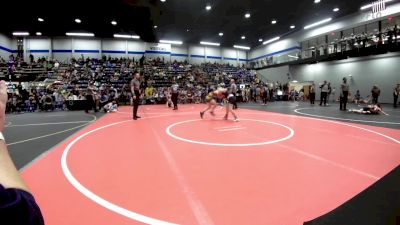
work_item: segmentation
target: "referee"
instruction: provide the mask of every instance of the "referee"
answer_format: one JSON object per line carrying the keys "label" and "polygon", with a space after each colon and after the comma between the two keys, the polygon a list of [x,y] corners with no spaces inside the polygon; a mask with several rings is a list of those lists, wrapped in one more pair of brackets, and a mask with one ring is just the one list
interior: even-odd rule
{"label": "referee", "polygon": [[137,71],[134,75],[134,77],[131,81],[131,90],[133,98],[133,119],[136,120],[140,118],[142,118],[137,115],[138,107],[139,107],[140,95],[140,75]]}
{"label": "referee", "polygon": [[178,92],[179,85],[175,82],[176,83],[171,86],[171,99],[173,103],[174,107],[173,111],[174,110],[178,110],[178,102],[179,90]]}
{"label": "referee", "polygon": [[228,93],[233,95],[233,97],[231,97],[231,103],[233,106],[233,108],[234,110],[238,108],[237,103],[236,97],[237,91],[238,91],[237,86],[234,79],[231,79],[229,91],[230,92]]}

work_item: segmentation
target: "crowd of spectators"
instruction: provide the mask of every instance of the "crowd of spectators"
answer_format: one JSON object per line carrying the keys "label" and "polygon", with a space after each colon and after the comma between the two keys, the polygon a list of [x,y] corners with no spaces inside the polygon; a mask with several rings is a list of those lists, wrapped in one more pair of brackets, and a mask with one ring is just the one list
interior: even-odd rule
{"label": "crowd of spectators", "polygon": [[170,85],[177,83],[179,87],[179,103],[201,103],[208,92],[220,86],[226,86],[232,78],[250,84],[255,80],[258,81],[254,73],[244,68],[224,64],[210,63],[198,65],[192,65],[187,62],[167,62],[162,58],[136,60],[123,58],[104,57],[100,59],[79,58],[73,59],[66,65],[54,60],[39,59],[35,62],[32,57],[28,63],[20,59],[11,57],[8,61],[1,60],[2,64],[6,63],[9,68],[25,67],[34,65],[42,67],[48,74],[45,80],[41,82],[20,83],[9,86],[9,100],[7,104],[7,112],[12,113],[40,111],[65,110],[80,101],[86,100],[89,90],[92,92],[97,110],[101,109],[110,102],[116,102],[120,104],[130,104],[132,95],[130,89],[129,82],[132,78],[132,74],[137,71],[143,74],[142,88],[144,93],[141,99],[143,104],[166,103],[170,95]]}

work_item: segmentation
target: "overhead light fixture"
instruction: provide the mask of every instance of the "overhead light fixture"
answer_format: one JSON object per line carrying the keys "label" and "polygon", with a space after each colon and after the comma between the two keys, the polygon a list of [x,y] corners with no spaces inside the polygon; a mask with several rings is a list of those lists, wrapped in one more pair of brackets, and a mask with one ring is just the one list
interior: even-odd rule
{"label": "overhead light fixture", "polygon": [[212,9],[211,5],[207,4],[209,5],[206,5],[206,10],[208,11]]}
{"label": "overhead light fixture", "polygon": [[250,13],[246,13],[245,16],[245,18],[250,18],[251,16],[251,14]]}
{"label": "overhead light fixture", "polygon": [[185,30],[188,32],[191,30],[189,29]]}
{"label": "overhead light fixture", "polygon": [[290,29],[294,29],[295,27],[295,25],[291,25],[290,28]]}
{"label": "overhead light fixture", "polygon": [[159,0],[162,2],[166,2],[166,0]]}
{"label": "overhead light fixture", "polygon": [[261,42],[264,40],[262,39],[257,40],[260,42]]}
{"label": "overhead light fixture", "polygon": [[112,22],[111,20],[111,24],[115,26],[117,25],[117,23],[114,19]]}
{"label": "overhead light fixture", "polygon": [[244,40],[247,38],[243,35],[242,37],[241,35],[241,39]]}
{"label": "overhead light fixture", "polygon": [[82,21],[78,18],[76,18],[75,21],[77,23],[81,23]]}
{"label": "overhead light fixture", "polygon": [[273,38],[264,42],[263,41],[263,45],[265,45],[271,43],[280,39],[280,37],[276,37],[274,38]]}
{"label": "overhead light fixture", "polygon": [[114,34],[114,38],[120,38],[135,39],[140,39],[140,36],[134,35],[119,34]]}
{"label": "overhead light fixture", "polygon": [[234,45],[233,47],[239,49],[249,50],[252,48],[245,46]]}
{"label": "overhead light fixture", "polygon": [[44,22],[44,19],[42,18],[38,18],[39,23],[40,22]]}
{"label": "overhead light fixture", "polygon": [[340,9],[336,7],[336,8],[333,9],[333,12],[338,12]]}
{"label": "overhead light fixture", "polygon": [[220,43],[207,42],[201,41],[200,44],[203,45],[218,46],[220,46]]}
{"label": "overhead light fixture", "polygon": [[181,45],[184,43],[182,41],[178,41],[166,40],[161,40],[158,42],[168,44]]}
{"label": "overhead light fixture", "polygon": [[[364,10],[370,8],[374,6],[374,3],[366,5],[365,5],[360,8],[360,10]],[[385,4],[386,2],[390,2],[394,0],[384,0]]]}
{"label": "overhead light fixture", "polygon": [[298,83],[298,81],[296,80],[291,81],[294,83]]}
{"label": "overhead light fixture", "polygon": [[157,29],[159,27],[156,25],[154,25],[154,29]]}
{"label": "overhead light fixture", "polygon": [[288,57],[298,59],[300,58],[298,56],[288,55]]}
{"label": "overhead light fixture", "polygon": [[13,32],[13,34],[12,32],[13,36],[29,36],[30,35],[29,32]]}
{"label": "overhead light fixture", "polygon": [[218,35],[222,37],[224,34],[225,33],[220,32]]}
{"label": "overhead light fixture", "polygon": [[277,22],[277,20],[273,20],[272,19],[271,24],[276,24]]}
{"label": "overhead light fixture", "polygon": [[42,36],[42,33],[40,32],[36,32],[37,37],[38,36]]}
{"label": "overhead light fixture", "polygon": [[74,36],[87,37],[91,37],[96,36],[92,33],[81,33],[69,32],[65,34],[68,36]]}
{"label": "overhead light fixture", "polygon": [[307,29],[318,26],[319,25],[326,23],[332,20],[332,18],[328,18],[323,20],[322,20],[318,22],[305,26],[304,29]]}
{"label": "overhead light fixture", "polygon": [[322,1],[320,0],[314,0],[314,3],[320,3]]}

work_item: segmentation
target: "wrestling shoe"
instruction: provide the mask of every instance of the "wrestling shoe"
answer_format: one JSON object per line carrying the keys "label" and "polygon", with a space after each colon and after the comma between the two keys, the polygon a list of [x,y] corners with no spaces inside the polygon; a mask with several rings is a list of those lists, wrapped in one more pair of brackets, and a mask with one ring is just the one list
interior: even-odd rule
{"label": "wrestling shoe", "polygon": [[200,116],[202,120],[203,119],[204,113],[205,112],[200,112]]}

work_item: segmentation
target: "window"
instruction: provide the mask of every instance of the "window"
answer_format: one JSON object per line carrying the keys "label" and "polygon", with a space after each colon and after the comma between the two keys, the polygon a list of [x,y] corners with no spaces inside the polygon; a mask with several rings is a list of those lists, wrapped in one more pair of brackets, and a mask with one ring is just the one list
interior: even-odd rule
{"label": "window", "polygon": [[367,24],[367,33],[370,34],[375,34],[379,33],[379,23],[378,21],[373,23]]}

